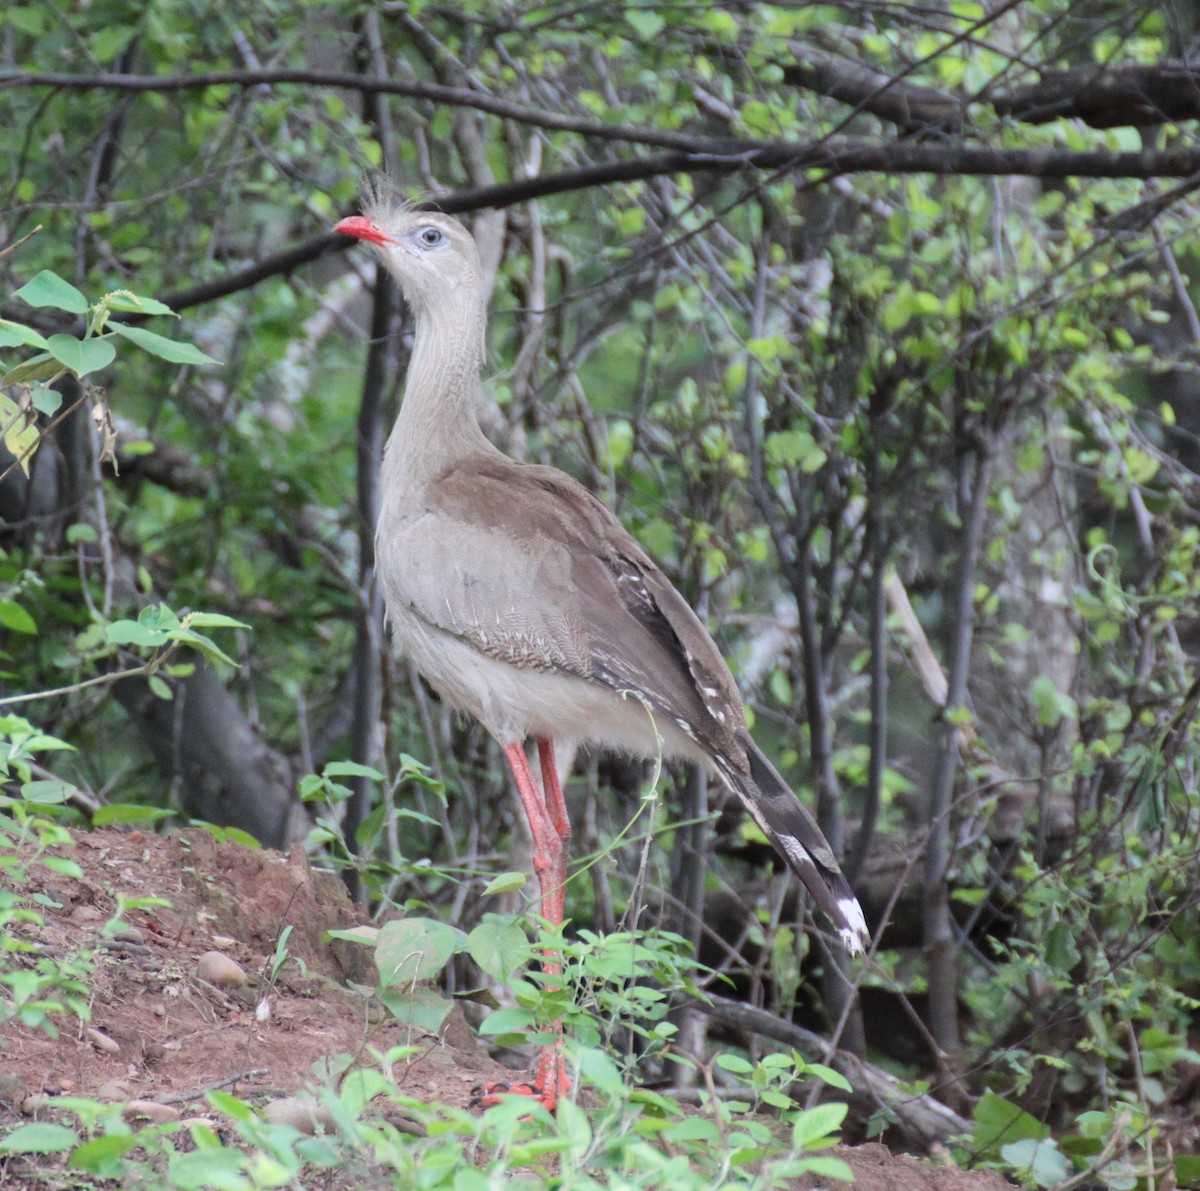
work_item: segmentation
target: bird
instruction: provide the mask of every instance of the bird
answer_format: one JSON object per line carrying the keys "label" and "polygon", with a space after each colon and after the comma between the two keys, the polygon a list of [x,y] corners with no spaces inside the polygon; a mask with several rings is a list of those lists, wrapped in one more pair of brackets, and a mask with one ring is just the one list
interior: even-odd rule
{"label": "bird", "polygon": [[[531,829],[541,916],[552,926],[562,925],[571,828],[555,755],[588,743],[643,758],[678,758],[702,764],[736,795],[827,917],[848,953],[863,954],[870,940],[862,911],[820,827],[751,737],[736,681],[700,618],[612,511],[587,488],[556,467],[514,461],[489,441],[476,415],[489,301],[475,240],[458,219],[402,201],[384,179],[364,185],[359,214],[340,220],[332,231],[367,244],[398,283],[414,323],[403,401],[383,454],[375,548],[376,573],[394,643],[447,704],[481,722],[505,754]],[[535,1080],[519,1089],[551,1108],[568,1089],[560,1038],[541,1049]],[[538,786],[526,748],[534,745],[543,782]],[[542,970],[559,975],[557,959],[546,954]]]}

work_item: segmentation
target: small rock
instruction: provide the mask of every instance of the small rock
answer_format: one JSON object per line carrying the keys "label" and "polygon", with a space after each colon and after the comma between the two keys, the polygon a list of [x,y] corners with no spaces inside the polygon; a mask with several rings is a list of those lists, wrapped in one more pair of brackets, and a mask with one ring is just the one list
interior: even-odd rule
{"label": "small rock", "polygon": [[137,944],[142,944],[144,941],[144,934],[139,928],[126,924],[121,924],[115,928],[112,934],[112,938],[116,940]]}
{"label": "small rock", "polygon": [[231,937],[220,935],[214,935],[211,937],[214,947],[223,950],[230,950],[237,946],[237,940]]}
{"label": "small rock", "polygon": [[172,1122],[179,1120],[181,1115],[178,1109],[170,1105],[162,1104],[152,1100],[134,1099],[124,1106],[123,1114],[126,1119],[144,1119],[156,1124],[160,1124]]}
{"label": "small rock", "polygon": [[181,1125],[185,1128],[200,1127],[204,1127],[215,1131],[217,1126],[214,1119],[207,1117],[190,1117],[182,1120]]}
{"label": "small rock", "polygon": [[44,1109],[49,1105],[51,1097],[44,1092],[38,1092],[29,1095],[22,1102],[22,1111],[27,1114],[32,1115]]}
{"label": "small rock", "polygon": [[117,1102],[129,1100],[133,1097],[133,1087],[129,1082],[119,1079],[110,1079],[101,1084],[96,1093],[97,1099],[106,1102]]}
{"label": "small rock", "polygon": [[242,968],[232,959],[218,951],[209,951],[200,956],[197,966],[197,972],[200,978],[219,987],[228,988],[240,988],[246,985],[248,979]]}
{"label": "small rock", "polygon": [[73,909],[69,916],[69,920],[76,925],[87,926],[103,920],[103,915],[95,906],[88,904],[80,904]]}
{"label": "small rock", "polygon": [[333,1120],[331,1114],[315,1097],[309,1096],[280,1098],[267,1104],[263,1111],[264,1118],[271,1123],[288,1125],[305,1134],[315,1134],[319,1128],[328,1131],[333,1131]]}
{"label": "small rock", "polygon": [[85,1034],[96,1048],[113,1055],[120,1053],[120,1046],[116,1041],[98,1029],[88,1027]]}

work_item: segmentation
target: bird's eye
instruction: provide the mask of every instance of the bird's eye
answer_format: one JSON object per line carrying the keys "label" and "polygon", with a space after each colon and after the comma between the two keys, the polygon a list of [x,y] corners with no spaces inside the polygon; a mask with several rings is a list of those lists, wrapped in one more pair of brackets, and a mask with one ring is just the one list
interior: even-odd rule
{"label": "bird's eye", "polygon": [[445,238],[443,234],[438,228],[431,226],[426,226],[418,232],[421,243],[427,247],[436,247],[442,243]]}

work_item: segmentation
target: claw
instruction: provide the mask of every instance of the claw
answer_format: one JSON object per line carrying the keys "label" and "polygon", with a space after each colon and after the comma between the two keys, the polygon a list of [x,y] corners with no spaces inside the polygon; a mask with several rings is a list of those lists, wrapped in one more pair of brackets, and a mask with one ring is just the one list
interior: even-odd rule
{"label": "claw", "polygon": [[560,1098],[570,1091],[571,1082],[565,1071],[560,1042],[542,1048],[537,1067],[536,1076],[533,1080],[513,1081],[497,1081],[473,1087],[469,1107],[473,1109],[485,1109],[501,1103],[503,1095],[515,1095],[527,1097],[542,1105],[550,1112],[554,1111]]}
{"label": "claw", "polygon": [[501,1103],[504,1095],[515,1095],[530,1098],[552,1112],[555,1107],[557,1098],[548,1096],[536,1082],[514,1081],[498,1081],[474,1087],[469,1105],[473,1109],[485,1109]]}

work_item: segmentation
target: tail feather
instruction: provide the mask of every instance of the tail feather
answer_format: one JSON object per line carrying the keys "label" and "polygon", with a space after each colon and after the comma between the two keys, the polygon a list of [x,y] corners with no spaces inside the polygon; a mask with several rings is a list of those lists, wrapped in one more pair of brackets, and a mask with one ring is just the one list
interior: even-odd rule
{"label": "tail feather", "polygon": [[817,905],[833,925],[846,949],[852,954],[864,953],[871,940],[862,910],[845,877],[830,846],[816,822],[752,739],[747,735],[742,738],[749,764],[749,773],[739,772],[716,759],[726,783],[740,798],[777,851],[797,875]]}

